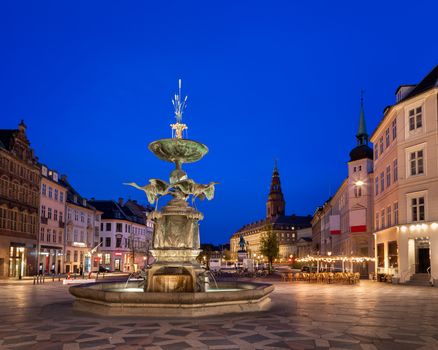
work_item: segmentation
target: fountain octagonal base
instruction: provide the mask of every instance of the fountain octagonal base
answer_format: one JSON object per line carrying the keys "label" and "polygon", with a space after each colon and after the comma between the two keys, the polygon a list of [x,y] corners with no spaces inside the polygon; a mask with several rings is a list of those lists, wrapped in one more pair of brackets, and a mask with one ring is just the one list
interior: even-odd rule
{"label": "fountain octagonal base", "polygon": [[[270,301],[269,294],[274,290],[274,286],[268,284],[245,282],[218,282],[218,287],[221,291],[192,293],[188,292],[180,293],[126,292],[114,291],[125,287],[125,283],[104,282],[72,286],[69,290],[76,298],[74,305],[75,310],[107,316],[137,316],[160,317],[194,317],[218,315],[232,313],[265,311],[269,309]],[[136,282],[129,282],[129,287],[135,286]]]}

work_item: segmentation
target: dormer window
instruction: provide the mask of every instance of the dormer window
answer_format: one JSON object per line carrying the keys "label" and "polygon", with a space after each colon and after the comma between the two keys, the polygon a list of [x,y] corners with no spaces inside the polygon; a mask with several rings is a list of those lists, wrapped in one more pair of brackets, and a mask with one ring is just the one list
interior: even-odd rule
{"label": "dormer window", "polygon": [[86,206],[87,204],[86,198],[85,200],[84,198],[82,202],[83,206]]}
{"label": "dormer window", "polygon": [[74,195],[74,196],[73,200],[76,204],[78,199],[77,196],[77,195]]}

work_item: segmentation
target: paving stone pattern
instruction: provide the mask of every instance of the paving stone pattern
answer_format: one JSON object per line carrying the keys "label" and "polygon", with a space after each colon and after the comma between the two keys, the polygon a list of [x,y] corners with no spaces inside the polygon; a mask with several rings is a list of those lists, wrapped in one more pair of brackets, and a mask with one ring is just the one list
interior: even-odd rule
{"label": "paving stone pattern", "polygon": [[56,283],[42,285],[4,284],[0,285],[0,349],[62,350],[101,349],[131,350],[138,349],[162,350],[191,349],[334,349],[383,350],[438,349],[438,288],[411,286],[398,286],[366,281],[362,281],[358,286],[276,282],[271,311],[255,314],[244,314],[192,319],[164,319],[150,318],[146,313],[144,317],[108,318],[72,311],[73,300],[66,287]]}

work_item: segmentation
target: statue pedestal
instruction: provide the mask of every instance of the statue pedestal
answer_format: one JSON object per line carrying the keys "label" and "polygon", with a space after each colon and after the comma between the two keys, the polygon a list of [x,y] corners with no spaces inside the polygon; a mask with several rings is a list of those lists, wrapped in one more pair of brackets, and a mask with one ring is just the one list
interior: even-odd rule
{"label": "statue pedestal", "polygon": [[199,228],[198,221],[202,219],[203,215],[195,209],[191,207],[182,199],[175,198],[168,203],[161,211],[151,212],[151,218],[155,221],[152,254],[157,261],[148,272],[148,282],[146,288],[147,292],[194,292],[205,291],[204,270],[200,266],[196,259],[201,252],[199,241]]}

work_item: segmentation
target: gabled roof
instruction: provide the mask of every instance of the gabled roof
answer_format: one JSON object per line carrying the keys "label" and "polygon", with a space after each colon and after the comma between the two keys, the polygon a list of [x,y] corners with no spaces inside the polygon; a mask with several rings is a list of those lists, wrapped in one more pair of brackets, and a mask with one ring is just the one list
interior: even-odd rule
{"label": "gabled roof", "polygon": [[[138,208],[134,208],[133,203],[126,205],[121,204],[113,200],[90,200],[90,204],[97,208],[99,210],[103,212],[102,217],[103,220],[107,219],[124,220],[138,223],[144,225],[146,220],[145,214]],[[143,207],[138,204],[138,206]],[[128,203],[132,201],[128,201]]]}
{"label": "gabled roof", "polygon": [[[370,138],[371,140],[384,121],[387,115],[392,108],[397,105],[404,102],[408,99],[420,94],[428,90],[433,88],[438,87],[438,66],[437,64],[420,82],[420,83],[401,100],[396,103],[396,104],[385,107],[383,116],[374,130]],[[397,91],[401,88],[399,87]]]}
{"label": "gabled roof", "polygon": [[[59,180],[59,184],[67,189],[67,203],[69,203],[85,208],[92,210],[93,210],[97,209],[95,207],[89,204],[88,200],[80,195],[71,185],[64,176],[61,176],[61,179]],[[84,206],[84,199],[86,204]],[[75,202],[75,198],[76,196],[76,200]]]}
{"label": "gabled roof", "polygon": [[432,70],[432,71],[427,74],[420,82],[420,83],[416,85],[414,89],[405,96],[400,102],[420,94],[426,91],[435,87],[438,87],[438,65],[436,65]]}

